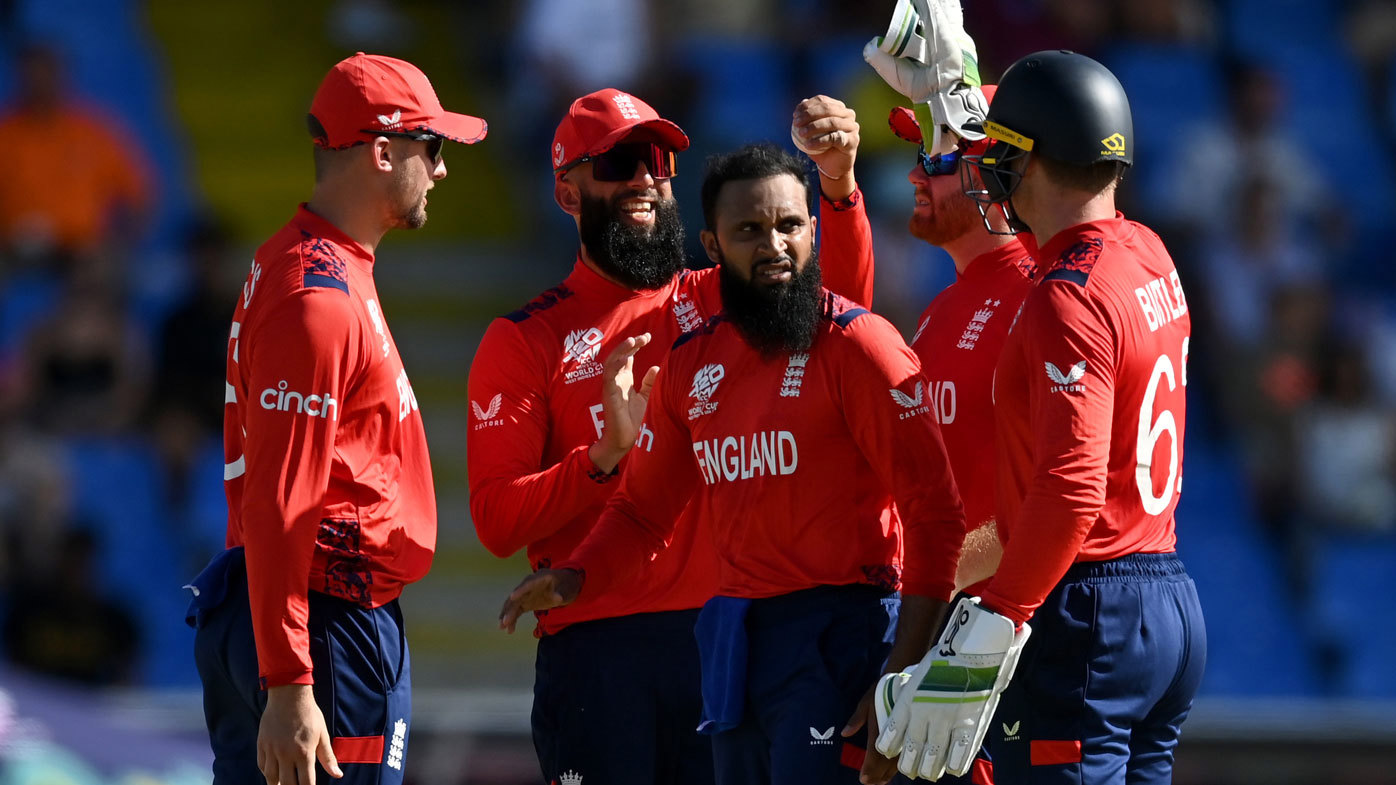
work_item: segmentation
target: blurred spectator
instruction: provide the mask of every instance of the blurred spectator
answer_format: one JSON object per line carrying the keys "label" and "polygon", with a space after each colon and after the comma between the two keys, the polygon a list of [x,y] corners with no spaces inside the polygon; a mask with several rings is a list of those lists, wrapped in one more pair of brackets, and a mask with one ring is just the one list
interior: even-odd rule
{"label": "blurred spectator", "polygon": [[[228,228],[216,219],[207,216],[195,222],[186,243],[186,257],[195,276],[192,289],[165,321],[158,336],[159,351],[149,422],[155,442],[165,466],[170,510],[186,510],[194,484],[192,473],[202,452],[218,442],[222,431],[230,314],[245,266],[235,259]],[[201,566],[212,555],[196,545],[191,557]],[[221,526],[217,543],[222,546]]]}
{"label": "blurred spectator", "polygon": [[26,420],[44,432],[54,434],[87,434],[120,432],[133,423],[145,398],[149,371],[145,343],[125,313],[113,289],[112,272],[102,257],[92,257],[74,271],[67,292],[54,314],[32,331],[18,369],[17,396]]}
{"label": "blurred spectator", "polygon": [[1298,414],[1298,451],[1304,507],[1311,522],[1323,527],[1362,531],[1391,531],[1396,525],[1396,418],[1373,397],[1366,355],[1359,344],[1345,342],[1321,354],[1318,396]]}
{"label": "blurred spectator", "polygon": [[23,566],[30,570],[43,571],[52,569],[58,544],[70,514],[69,491],[62,458],[55,442],[25,428],[17,420],[17,412],[0,404],[0,595],[16,581],[15,574]]}
{"label": "blurred spectator", "polygon": [[3,626],[4,653],[10,662],[34,672],[91,685],[113,685],[131,683],[139,647],[139,637],[134,619],[127,609],[97,593],[94,583],[94,563],[98,544],[90,532],[74,528],[63,534],[55,572],[24,570],[10,596],[9,610]]}
{"label": "blurred spectator", "polygon": [[1338,218],[1325,197],[1331,192],[1313,158],[1279,121],[1286,97],[1283,86],[1272,72],[1257,64],[1232,60],[1219,76],[1229,89],[1229,116],[1220,123],[1207,122],[1187,132],[1189,141],[1173,168],[1167,205],[1160,205],[1162,217],[1194,237],[1218,237],[1234,230],[1238,204],[1245,195],[1246,186],[1258,178],[1264,178],[1272,191],[1282,218],[1312,239],[1319,230],[1328,236]]}
{"label": "blurred spectator", "polygon": [[1238,189],[1235,221],[1203,245],[1205,262],[1195,269],[1201,275],[1212,322],[1219,333],[1212,337],[1220,348],[1241,351],[1254,350],[1269,330],[1271,297],[1280,289],[1311,284],[1323,285],[1324,271],[1317,251],[1302,239],[1284,214],[1281,187],[1275,185],[1275,174],[1262,171],[1251,173]]}
{"label": "blurred spectator", "polygon": [[1211,5],[1201,0],[1152,0],[1146,3],[1132,2],[1119,2],[1116,7],[1118,13],[1117,38],[1134,42],[1169,43],[1199,45],[1213,42],[1215,35],[1215,22],[1213,18]]}
{"label": "blurred spectator", "polygon": [[16,102],[0,114],[0,147],[13,152],[0,183],[0,246],[23,258],[42,258],[57,253],[110,252],[130,245],[141,231],[150,198],[150,175],[137,147],[124,138],[110,117],[66,95],[61,59],[55,49],[31,44],[18,51]]}
{"label": "blurred spectator", "polygon": [[1228,366],[1217,374],[1225,383],[1228,420],[1237,426],[1242,456],[1249,476],[1253,500],[1261,524],[1282,551],[1291,588],[1300,599],[1308,595],[1308,559],[1298,511],[1300,493],[1295,416],[1314,399],[1317,391],[1319,359],[1329,321],[1329,291],[1317,286],[1292,286],[1278,288],[1271,297],[1268,324],[1263,340],[1253,350],[1232,358],[1218,358]]}
{"label": "blurred spectator", "polygon": [[983,80],[990,83],[996,82],[1002,71],[1022,56],[1045,49],[1068,49],[1094,56],[1110,31],[1113,3],[1109,0],[984,0],[964,4],[965,28],[975,41]]}

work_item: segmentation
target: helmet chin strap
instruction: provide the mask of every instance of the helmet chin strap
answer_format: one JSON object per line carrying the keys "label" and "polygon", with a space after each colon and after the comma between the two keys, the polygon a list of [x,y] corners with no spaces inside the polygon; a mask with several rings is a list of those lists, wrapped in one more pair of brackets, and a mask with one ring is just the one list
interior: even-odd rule
{"label": "helmet chin strap", "polygon": [[[1012,236],[1022,232],[1031,233],[1031,228],[1019,218],[1011,203],[1011,197],[1007,197],[1002,201],[990,203],[978,202],[977,206],[986,230],[991,234],[1002,236]],[[1002,231],[995,228],[989,218],[989,211],[994,208],[998,208],[1003,216],[1008,229],[1007,231]]]}

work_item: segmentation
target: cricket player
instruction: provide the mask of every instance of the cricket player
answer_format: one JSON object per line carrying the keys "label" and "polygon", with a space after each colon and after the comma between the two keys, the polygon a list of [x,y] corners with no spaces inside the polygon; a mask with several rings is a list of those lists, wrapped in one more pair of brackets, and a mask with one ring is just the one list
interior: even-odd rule
{"label": "cricket player", "polygon": [[[1154,233],[1115,211],[1115,186],[1132,159],[1134,140],[1129,102],[1116,77],[1093,59],[1067,51],[1043,51],[1020,59],[1004,73],[982,129],[993,142],[981,156],[967,156],[966,191],[985,211],[1000,210],[1012,231],[1031,232],[1038,244],[1039,281],[1027,296],[1000,356],[994,379],[997,479],[996,519],[1004,546],[1002,561],[977,605],[962,599],[964,635],[946,633],[941,642],[965,639],[1004,624],[1030,624],[1032,631],[987,731],[996,781],[1003,783],[1168,783],[1179,734],[1202,676],[1207,644],[1195,587],[1175,553],[1174,510],[1181,490],[1190,317],[1181,282],[1170,256]],[[909,708],[904,757],[920,755],[922,776],[934,777],[942,717],[956,712],[956,690],[912,679],[896,700]],[[931,728],[926,739],[913,739],[915,727]]]}
{"label": "cricket player", "polygon": [[[592,528],[616,486],[622,458],[637,444],[649,445],[654,435],[640,424],[652,374],[630,370],[652,368],[682,333],[699,328],[721,308],[717,270],[686,270],[682,229],[671,185],[688,136],[638,97],[607,88],[575,100],[559,125],[552,150],[556,202],[577,221],[580,249],[569,277],[522,308],[490,324],[470,372],[469,472],[472,516],[482,544],[502,558],[526,547],[531,565],[543,570],[568,556]],[[697,650],[692,635],[698,608],[716,592],[716,560],[709,532],[687,524],[676,526],[675,541],[646,569],[630,573],[616,590],[539,615],[532,729],[545,782],[558,782],[565,774],[611,785],[712,782],[711,743],[695,731],[700,715]],[[859,130],[854,114],[840,102],[820,96],[799,103],[792,124],[821,171],[822,237],[832,289],[870,305],[873,268],[871,232],[853,172]]]}
{"label": "cricket player", "polygon": [[[965,511],[968,531],[961,557],[956,586],[973,595],[982,590],[1002,553],[994,518],[994,419],[992,393],[994,368],[1011,323],[1031,285],[1036,266],[1032,256],[1015,234],[985,232],[975,203],[962,192],[960,178],[963,156],[981,154],[989,142],[961,139],[951,153],[928,155],[919,124],[910,108],[896,106],[889,115],[889,124],[896,136],[919,146],[918,159],[907,174],[916,200],[908,223],[911,235],[946,250],[956,268],[957,280],[936,296],[922,314],[911,343],[927,379],[928,398],[936,415]],[[992,765],[987,755],[980,755],[968,777],[944,776],[940,782],[992,785]],[[869,754],[863,771],[872,782],[887,782],[896,772],[896,763]],[[991,213],[996,229],[1007,229],[1002,215]],[[984,85],[981,91],[991,102],[996,86]]]}
{"label": "cricket player", "polygon": [[309,111],[316,180],[311,197],[283,228],[257,250],[234,313],[227,350],[224,477],[229,506],[228,547],[192,583],[191,621],[196,623],[195,654],[203,685],[216,785],[313,783],[328,775],[352,783],[402,783],[411,715],[410,667],[398,595],[430,567],[436,539],[436,501],[421,415],[373,282],[375,249],[388,230],[424,226],[428,191],[448,174],[441,152],[445,140],[474,144],[487,134],[483,119],[444,111],[424,73],[403,60],[359,53],[336,64],[322,81]]}
{"label": "cricket player", "polygon": [[[646,440],[633,452],[619,489],[592,532],[569,558],[524,580],[503,608],[502,621],[510,625],[522,612],[620,595],[658,554],[684,534],[678,521],[686,506],[699,514],[698,528],[713,539],[719,557],[717,596],[705,606],[696,625],[703,667],[703,729],[712,735],[717,783],[857,783],[862,740],[844,741],[837,732],[882,670],[896,624],[894,592],[901,589],[936,621],[950,595],[965,522],[916,357],[889,323],[822,287],[804,173],[799,160],[771,145],[753,145],[715,160],[703,184],[704,248],[719,268],[723,310],[674,344],[648,398]],[[903,548],[920,558],[902,563]]]}

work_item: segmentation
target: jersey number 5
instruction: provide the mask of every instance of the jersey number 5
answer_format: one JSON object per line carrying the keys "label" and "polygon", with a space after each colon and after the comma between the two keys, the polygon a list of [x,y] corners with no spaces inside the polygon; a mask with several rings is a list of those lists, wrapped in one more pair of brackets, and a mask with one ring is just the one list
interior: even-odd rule
{"label": "jersey number 5", "polygon": [[[1154,417],[1154,409],[1160,383],[1166,380],[1169,392],[1186,385],[1186,365],[1190,338],[1184,338],[1178,376],[1175,381],[1173,361],[1167,354],[1160,354],[1155,363],[1140,408],[1136,454],[1136,482],[1144,510],[1151,515],[1158,515],[1168,507],[1175,493],[1181,491],[1180,460],[1180,438],[1175,415],[1171,409],[1165,407]],[[1152,472],[1155,447],[1158,441],[1166,432],[1169,437],[1169,454],[1168,473],[1160,495],[1155,496]]]}

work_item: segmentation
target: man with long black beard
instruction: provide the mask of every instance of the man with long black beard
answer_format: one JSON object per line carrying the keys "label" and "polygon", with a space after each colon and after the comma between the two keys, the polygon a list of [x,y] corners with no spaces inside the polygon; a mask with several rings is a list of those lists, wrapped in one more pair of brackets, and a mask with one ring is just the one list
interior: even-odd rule
{"label": "man with long black beard", "polygon": [[[821,287],[807,183],[799,160],[771,145],[754,145],[714,160],[703,185],[704,248],[720,270],[723,311],[675,343],[648,395],[644,437],[595,528],[567,560],[528,576],[505,603],[500,622],[511,627],[522,613],[617,598],[652,560],[665,559],[685,530],[674,525],[686,505],[718,551],[718,590],[700,614],[696,628],[702,664],[703,730],[711,735],[717,783],[817,784],[858,783],[866,730],[845,741],[838,733],[885,666],[903,668],[924,654],[924,641],[902,642],[905,624],[896,624],[898,589],[920,625],[937,625],[952,591],[965,520],[917,358],[888,321]],[[903,565],[903,551],[919,557]]]}
{"label": "man with long black beard", "polygon": [[[716,272],[685,270],[682,230],[670,182],[688,138],[639,98],[608,88],[575,101],[556,132],[552,153],[556,202],[577,220],[581,248],[571,274],[563,283],[491,325],[476,355],[470,378],[469,466],[472,516],[482,544],[503,558],[526,546],[532,567],[543,570],[569,554],[591,530],[614,489],[622,457],[637,443],[647,446],[652,436],[640,425],[654,370],[637,379],[631,368],[658,365],[664,351],[684,332],[699,327],[722,306]],[[699,721],[698,658],[692,631],[699,607],[716,591],[716,560],[708,531],[680,522],[670,550],[620,584],[618,590],[539,617],[533,733],[545,781],[646,785],[713,782],[711,743],[693,730]],[[800,102],[792,128],[817,153],[826,222],[823,242],[833,288],[868,305],[872,286],[871,233],[852,171],[858,140],[857,119],[842,103],[821,96]]]}

